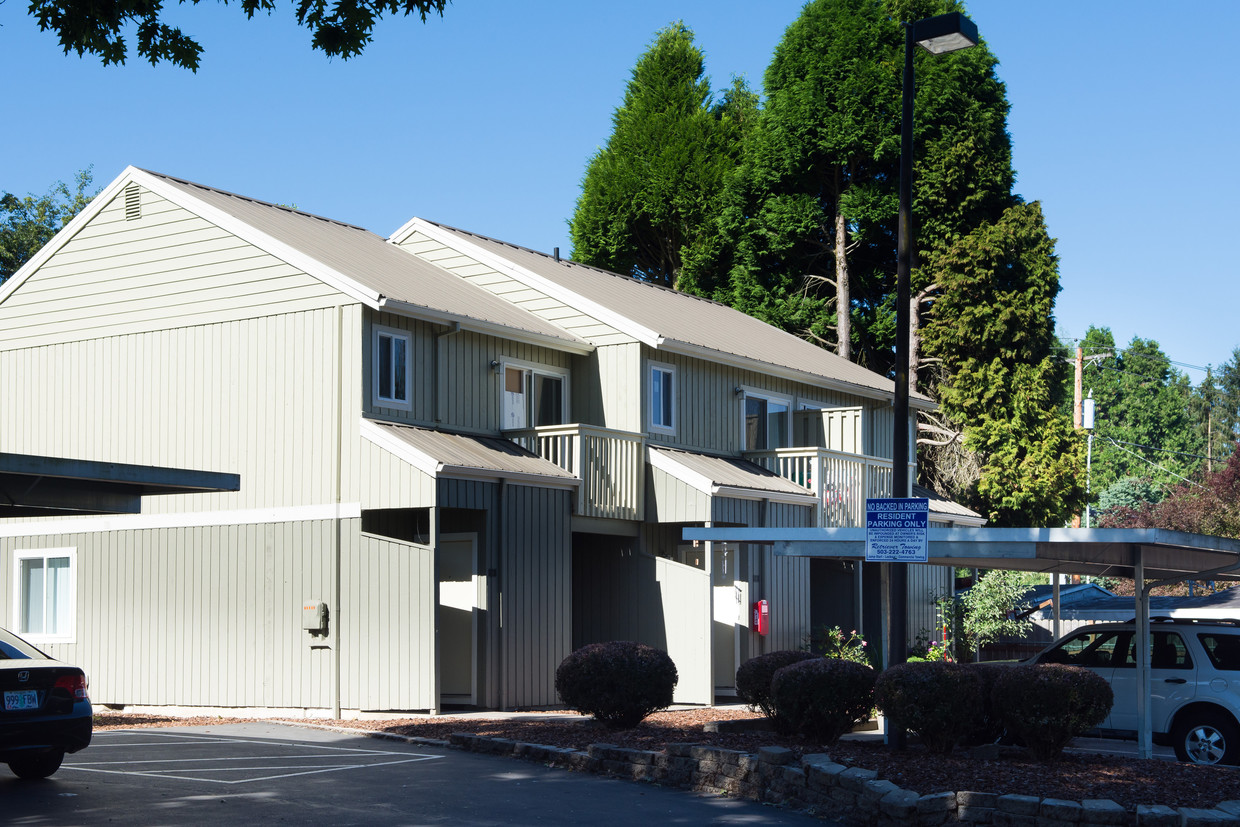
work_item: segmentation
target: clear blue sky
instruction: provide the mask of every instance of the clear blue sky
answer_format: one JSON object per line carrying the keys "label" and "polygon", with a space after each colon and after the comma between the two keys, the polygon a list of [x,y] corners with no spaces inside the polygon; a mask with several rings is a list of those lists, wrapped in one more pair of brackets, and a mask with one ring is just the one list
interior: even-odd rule
{"label": "clear blue sky", "polygon": [[[235,5],[172,6],[176,20],[207,49],[199,73],[140,62],[105,69],[95,57],[63,56],[52,34],[39,32],[21,0],[0,3],[0,76],[6,78],[0,148],[0,190],[38,194],[90,164],[101,186],[130,164],[351,222],[386,236],[414,214],[541,250],[571,250],[567,228],[587,159],[605,140],[632,67],[660,27],[681,18],[695,31],[716,89],[740,73],[758,87],[772,51],[803,5],[799,0],[633,0],[621,4],[574,0],[454,0],[441,20],[384,20],[364,55],[344,63],[316,53],[288,10],[247,22]],[[1061,335],[1080,337],[1090,324],[1110,327],[1122,346],[1135,335],[1157,340],[1171,359],[1189,366],[1220,365],[1240,343],[1240,328],[1231,321],[1240,299],[1235,247],[1240,170],[1235,155],[1240,102],[1235,32],[1240,31],[1240,2],[1207,0],[1176,8],[1146,0],[971,0],[969,12],[1000,62],[999,73],[1007,85],[1019,193],[1042,202],[1061,257],[1061,293],[1055,310]]]}

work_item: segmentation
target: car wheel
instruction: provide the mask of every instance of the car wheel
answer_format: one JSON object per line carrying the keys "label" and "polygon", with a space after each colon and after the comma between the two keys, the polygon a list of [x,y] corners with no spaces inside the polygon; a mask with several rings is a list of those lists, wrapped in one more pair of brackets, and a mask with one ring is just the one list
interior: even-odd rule
{"label": "car wheel", "polygon": [[1240,730],[1233,721],[1220,713],[1198,713],[1186,717],[1176,725],[1173,736],[1173,746],[1177,757],[1180,761],[1199,764],[1237,764],[1240,760]]}
{"label": "car wheel", "polygon": [[34,754],[9,761],[9,766],[12,772],[20,778],[34,780],[47,778],[56,772],[61,765],[64,755],[61,750],[51,752]]}

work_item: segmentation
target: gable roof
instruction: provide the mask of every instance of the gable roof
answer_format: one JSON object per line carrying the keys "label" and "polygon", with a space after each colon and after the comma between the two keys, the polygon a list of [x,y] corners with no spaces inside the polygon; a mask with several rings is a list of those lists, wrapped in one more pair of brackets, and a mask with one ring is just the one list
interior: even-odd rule
{"label": "gable roof", "polygon": [[440,323],[459,324],[474,331],[578,353],[590,352],[594,347],[581,338],[431,264],[415,258],[366,229],[130,166],[0,290],[0,301],[16,289],[132,181],[373,308]]}
{"label": "gable roof", "polygon": [[[894,394],[894,383],[888,378],[724,304],[549,255],[416,217],[389,238],[397,245],[419,231],[472,257],[476,257],[526,285],[574,306],[657,350],[694,356],[871,398],[890,399]],[[909,400],[912,406],[928,409],[933,405],[928,398],[918,393]]]}

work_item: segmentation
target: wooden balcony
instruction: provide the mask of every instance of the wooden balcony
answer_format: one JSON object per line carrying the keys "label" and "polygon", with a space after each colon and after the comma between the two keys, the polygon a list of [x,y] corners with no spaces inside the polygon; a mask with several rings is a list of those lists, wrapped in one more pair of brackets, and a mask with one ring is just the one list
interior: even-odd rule
{"label": "wooden balcony", "polygon": [[818,525],[825,527],[860,527],[865,525],[866,498],[891,497],[892,475],[892,460],[813,447],[745,452],[745,458],[807,488],[817,496],[819,504]]}
{"label": "wooden balcony", "polygon": [[581,516],[641,521],[644,516],[644,439],[640,434],[581,424],[568,424],[509,431],[505,431],[505,436],[582,480],[581,494],[576,503],[575,512]]}

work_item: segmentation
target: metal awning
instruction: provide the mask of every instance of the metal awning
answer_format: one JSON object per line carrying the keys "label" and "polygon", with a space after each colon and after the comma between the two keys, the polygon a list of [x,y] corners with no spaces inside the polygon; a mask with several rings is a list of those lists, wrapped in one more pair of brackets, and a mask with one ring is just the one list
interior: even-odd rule
{"label": "metal awning", "polygon": [[[1136,649],[1146,655],[1137,659],[1136,681],[1139,755],[1144,758],[1152,757],[1152,726],[1148,701],[1151,693],[1149,658],[1149,590],[1158,584],[1193,579],[1240,580],[1240,540],[1161,529],[930,528],[928,534],[928,563],[947,566],[1125,577],[1146,585],[1135,592]],[[682,533],[685,540],[723,541],[773,544],[777,555],[837,559],[864,559],[866,528],[685,528]]]}
{"label": "metal awning", "polygon": [[239,474],[7,453],[0,453],[0,518],[64,515],[139,514],[143,496],[228,491],[240,490]]}
{"label": "metal awning", "polygon": [[[1240,564],[1240,540],[1161,529],[982,528],[929,528],[929,563],[970,568],[995,568],[1039,572],[1134,578],[1135,567],[1142,566],[1146,580],[1173,578],[1192,579],[1196,574],[1234,563]],[[859,560],[865,557],[865,528],[686,528],[684,539],[773,544],[776,555]],[[1240,571],[1216,574],[1214,578],[1240,580]]]}

